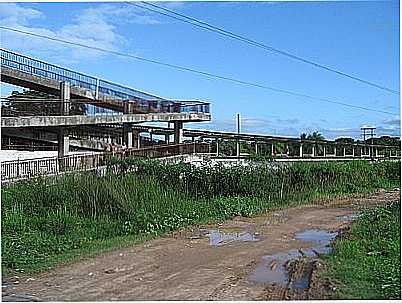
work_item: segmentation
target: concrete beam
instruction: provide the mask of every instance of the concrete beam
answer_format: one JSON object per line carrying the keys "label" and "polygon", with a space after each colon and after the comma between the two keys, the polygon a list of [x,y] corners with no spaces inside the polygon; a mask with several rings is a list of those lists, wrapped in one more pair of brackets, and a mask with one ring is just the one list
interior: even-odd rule
{"label": "concrete beam", "polygon": [[200,113],[149,113],[147,114],[130,114],[116,115],[94,116],[73,115],[69,116],[35,116],[13,117],[1,117],[1,127],[4,128],[31,127],[45,127],[68,126],[88,125],[105,124],[133,123],[152,122],[165,122],[169,121],[188,122],[210,121],[211,117],[210,114]]}

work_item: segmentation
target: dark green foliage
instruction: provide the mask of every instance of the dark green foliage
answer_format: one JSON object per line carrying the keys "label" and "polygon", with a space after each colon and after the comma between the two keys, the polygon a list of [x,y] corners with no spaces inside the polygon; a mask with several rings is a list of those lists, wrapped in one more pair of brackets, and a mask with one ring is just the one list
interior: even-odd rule
{"label": "dark green foliage", "polygon": [[120,173],[100,177],[89,173],[59,177],[55,183],[53,179],[41,179],[34,181],[18,183],[10,187],[2,189],[2,265],[4,270],[24,269],[28,271],[43,268],[49,260],[72,251],[92,247],[93,243],[119,237],[142,235],[152,235],[175,230],[185,226],[227,219],[237,215],[250,216],[272,209],[305,203],[321,196],[367,191],[382,187],[399,185],[399,163],[381,163],[371,164],[363,162],[307,164],[300,163],[287,166],[279,166],[273,163],[264,163],[247,167],[238,166],[229,168],[221,166],[208,166],[196,168],[187,164],[164,164],[158,161],[131,159],[122,160],[112,159],[109,168]]}
{"label": "dark green foliage", "polygon": [[327,276],[341,284],[339,289],[334,296],[343,299],[401,299],[401,291],[400,226],[400,203],[396,202],[389,205],[378,207],[372,210],[365,211],[355,224],[352,225],[350,239],[342,239],[335,242],[334,253],[326,259],[329,269]]}

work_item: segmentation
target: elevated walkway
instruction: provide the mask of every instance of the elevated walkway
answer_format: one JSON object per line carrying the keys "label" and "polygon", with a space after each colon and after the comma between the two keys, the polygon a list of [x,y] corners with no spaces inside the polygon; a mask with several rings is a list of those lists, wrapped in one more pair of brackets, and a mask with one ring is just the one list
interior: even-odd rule
{"label": "elevated walkway", "polygon": [[59,96],[60,92],[60,83],[65,82],[69,84],[70,88],[70,99],[83,101],[88,104],[92,104],[96,107],[88,107],[86,114],[95,114],[107,112],[101,109],[103,108],[123,113],[149,113],[153,112],[158,113],[164,112],[177,113],[200,113],[209,114],[209,103],[195,100],[170,100],[94,77],[64,68],[0,48],[1,58],[1,81],[6,83],[39,91]]}

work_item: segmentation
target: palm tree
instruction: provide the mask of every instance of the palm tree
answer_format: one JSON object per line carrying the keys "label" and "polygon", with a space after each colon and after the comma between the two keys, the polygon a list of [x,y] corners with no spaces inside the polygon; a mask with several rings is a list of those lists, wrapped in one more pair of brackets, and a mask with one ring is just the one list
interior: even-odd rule
{"label": "palm tree", "polygon": [[317,131],[313,132],[313,133],[308,135],[307,138],[309,140],[320,141],[325,139],[325,138],[322,134]]}

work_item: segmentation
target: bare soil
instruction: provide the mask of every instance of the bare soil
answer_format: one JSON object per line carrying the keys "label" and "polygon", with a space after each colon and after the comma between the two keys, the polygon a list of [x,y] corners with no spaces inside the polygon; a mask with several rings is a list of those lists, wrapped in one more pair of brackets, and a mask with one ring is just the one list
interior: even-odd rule
{"label": "bare soil", "polygon": [[[315,269],[322,266],[317,257],[307,256],[288,261],[285,265],[289,281],[284,285],[280,283],[260,283],[250,278],[257,268],[261,268],[266,257],[295,250],[303,252],[313,247],[312,243],[295,239],[296,234],[307,230],[338,231],[348,226],[352,222],[348,218],[364,207],[369,207],[394,201],[400,201],[400,189],[387,191],[382,190],[372,194],[338,199],[316,201],[315,205],[290,208],[273,212],[257,217],[249,218],[237,217],[222,224],[194,227],[183,230],[128,248],[114,251],[71,264],[64,265],[44,273],[16,278],[10,277],[3,281],[2,296],[3,301],[65,301],[152,300],[251,300],[324,299],[332,287],[325,282],[315,280]],[[291,284],[302,276],[308,286],[303,289],[294,289]],[[216,230],[230,235],[217,240],[210,235],[217,235]],[[272,261],[269,266],[275,269],[276,264]]]}

